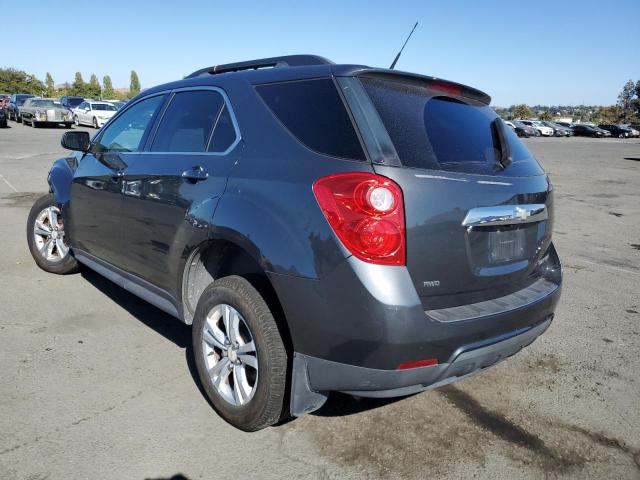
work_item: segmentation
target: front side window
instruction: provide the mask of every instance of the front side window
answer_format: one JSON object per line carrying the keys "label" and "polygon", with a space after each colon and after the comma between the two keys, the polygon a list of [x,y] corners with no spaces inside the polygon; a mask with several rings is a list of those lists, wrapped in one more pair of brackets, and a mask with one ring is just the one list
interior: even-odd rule
{"label": "front side window", "polygon": [[348,159],[365,160],[365,156],[350,118],[334,84],[331,79],[315,79],[259,85],[256,89],[269,108],[283,125],[303,144],[310,149],[322,154]]}
{"label": "front side window", "polygon": [[224,99],[220,93],[212,90],[197,90],[176,93],[163,115],[150,151],[163,152],[206,152],[211,132],[224,104]]}
{"label": "front side window", "polygon": [[94,146],[95,153],[110,152],[135,152],[140,151],[143,137],[154,115],[163,101],[164,96],[158,95],[141,101],[132,106],[119,116],[107,127]]}

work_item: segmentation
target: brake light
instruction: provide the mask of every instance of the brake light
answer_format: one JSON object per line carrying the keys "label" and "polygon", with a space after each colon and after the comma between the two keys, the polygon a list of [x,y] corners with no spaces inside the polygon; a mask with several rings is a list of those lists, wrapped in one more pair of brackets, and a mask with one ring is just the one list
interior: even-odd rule
{"label": "brake light", "polygon": [[389,265],[405,265],[406,259],[404,209],[402,191],[396,183],[385,177],[369,173],[357,173],[353,172],[332,175],[318,179],[313,185],[313,192],[323,213],[335,233],[347,249],[356,257],[370,263]]}
{"label": "brake light", "polygon": [[438,81],[432,81],[428,86],[429,89],[456,96],[462,96],[462,89],[460,86],[451,84],[446,82]]}

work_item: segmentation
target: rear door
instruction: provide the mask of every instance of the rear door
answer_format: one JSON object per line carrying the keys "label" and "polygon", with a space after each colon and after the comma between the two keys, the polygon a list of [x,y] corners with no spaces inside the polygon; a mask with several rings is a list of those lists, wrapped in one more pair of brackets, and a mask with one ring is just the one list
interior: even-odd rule
{"label": "rear door", "polygon": [[180,270],[190,249],[207,239],[209,225],[219,199],[225,189],[228,175],[239,155],[240,134],[227,96],[221,89],[214,87],[201,87],[174,91],[144,152],[136,156],[123,178],[122,198],[129,271],[159,287],[175,294],[182,279]]}
{"label": "rear door", "polygon": [[423,80],[373,76],[361,78],[361,83],[383,124],[400,161],[398,166],[373,164],[375,171],[396,181],[403,190],[407,233],[407,267],[425,307],[432,309],[467,304],[498,297],[533,284],[537,263],[550,244],[552,208],[547,177],[537,162],[511,129],[505,126],[490,107],[474,98],[465,97],[464,89],[441,82],[428,84]]}

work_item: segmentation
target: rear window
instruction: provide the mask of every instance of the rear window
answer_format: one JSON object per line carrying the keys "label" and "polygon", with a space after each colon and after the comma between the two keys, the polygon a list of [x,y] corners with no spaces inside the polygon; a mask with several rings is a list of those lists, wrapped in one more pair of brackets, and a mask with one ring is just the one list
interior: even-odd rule
{"label": "rear window", "polygon": [[349,116],[333,82],[330,78],[298,81],[259,85],[256,89],[267,105],[285,127],[302,143],[310,149],[323,154],[336,157],[359,160],[365,160],[365,156]]}
{"label": "rear window", "polygon": [[513,162],[503,170],[496,167],[500,158],[500,145],[492,123],[498,116],[489,106],[470,104],[429,91],[424,85],[369,78],[363,78],[362,82],[378,112],[393,142],[401,162],[406,167],[452,171],[467,173],[511,175],[535,175],[543,172],[529,151],[510,128],[504,128],[504,136],[509,145]]}

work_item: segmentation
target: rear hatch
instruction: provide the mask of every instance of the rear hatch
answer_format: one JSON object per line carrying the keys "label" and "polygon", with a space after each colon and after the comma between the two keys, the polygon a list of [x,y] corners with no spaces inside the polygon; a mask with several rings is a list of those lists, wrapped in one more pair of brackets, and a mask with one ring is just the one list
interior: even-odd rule
{"label": "rear hatch", "polygon": [[490,98],[481,92],[460,85],[429,78],[375,71],[338,81],[359,127],[377,173],[390,178],[400,185],[404,194],[407,236],[407,267],[426,310],[466,305],[505,296],[529,286],[538,279],[538,265],[550,246],[553,212],[549,182],[540,165],[511,129],[505,125],[488,105]]}

